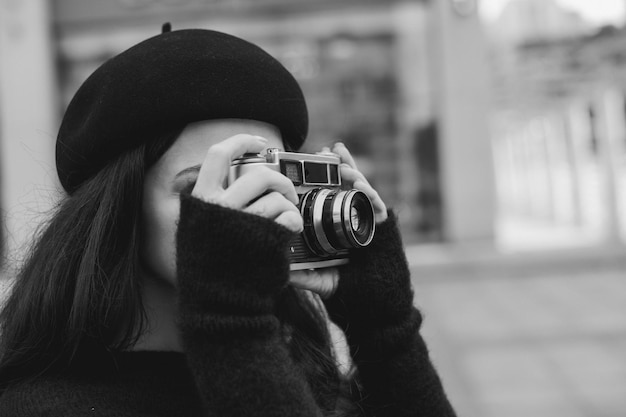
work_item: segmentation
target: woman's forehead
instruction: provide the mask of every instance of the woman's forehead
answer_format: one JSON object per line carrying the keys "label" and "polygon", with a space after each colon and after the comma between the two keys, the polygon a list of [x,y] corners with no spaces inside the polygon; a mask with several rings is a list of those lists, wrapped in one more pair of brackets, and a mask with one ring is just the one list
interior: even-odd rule
{"label": "woman's forehead", "polygon": [[168,150],[159,161],[160,169],[174,175],[183,169],[203,163],[208,148],[228,138],[238,134],[248,134],[262,136],[269,140],[272,146],[282,145],[282,140],[279,129],[274,126],[263,122],[251,120],[231,119],[205,121],[194,123],[187,126]]}

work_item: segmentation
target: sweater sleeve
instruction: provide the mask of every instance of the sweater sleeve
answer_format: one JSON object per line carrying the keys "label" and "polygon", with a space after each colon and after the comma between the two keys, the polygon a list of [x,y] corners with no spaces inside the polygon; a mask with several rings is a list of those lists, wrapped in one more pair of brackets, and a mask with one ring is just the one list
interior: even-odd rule
{"label": "sweater sleeve", "polygon": [[177,263],[179,294],[179,317],[183,343],[207,416],[320,416],[321,412],[302,373],[292,360],[287,346],[283,339],[279,322],[274,313],[276,299],[288,283],[289,267],[286,251],[293,233],[271,220],[205,202],[186,195],[181,197],[181,209],[177,235]]}
{"label": "sweater sleeve", "polygon": [[341,267],[339,285],[334,295],[325,302],[330,318],[345,331],[362,389],[361,402],[368,416],[383,417],[421,416],[436,417],[456,416],[445,393],[439,377],[429,357],[427,347],[419,333],[422,320],[421,314],[413,305],[413,292],[410,279],[410,273],[395,215],[390,212],[389,219],[377,226],[374,240],[368,247],[353,251],[350,256],[350,264]]}

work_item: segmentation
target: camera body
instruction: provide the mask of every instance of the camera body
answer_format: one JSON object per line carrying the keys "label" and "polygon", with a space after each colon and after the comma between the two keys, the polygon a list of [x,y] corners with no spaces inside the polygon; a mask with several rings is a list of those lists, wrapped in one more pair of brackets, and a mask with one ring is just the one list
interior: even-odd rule
{"label": "camera body", "polygon": [[228,183],[230,184],[250,170],[261,165],[281,173],[291,180],[299,197],[298,208],[303,219],[304,229],[289,245],[290,270],[313,269],[339,265],[348,263],[348,249],[368,246],[372,239],[375,229],[374,211],[371,202],[364,192],[357,190],[343,190],[339,166],[341,162],[339,157],[334,154],[311,154],[295,152],[287,152],[271,147],[266,154],[247,154],[233,161],[230,168]]}

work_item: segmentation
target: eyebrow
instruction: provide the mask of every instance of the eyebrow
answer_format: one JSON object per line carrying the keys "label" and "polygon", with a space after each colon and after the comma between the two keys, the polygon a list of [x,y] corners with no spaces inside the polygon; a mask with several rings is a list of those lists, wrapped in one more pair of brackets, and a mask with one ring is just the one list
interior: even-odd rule
{"label": "eyebrow", "polygon": [[201,165],[199,164],[189,167],[188,167],[182,170],[175,175],[175,179],[188,174],[193,174],[198,173],[199,169],[200,171]]}

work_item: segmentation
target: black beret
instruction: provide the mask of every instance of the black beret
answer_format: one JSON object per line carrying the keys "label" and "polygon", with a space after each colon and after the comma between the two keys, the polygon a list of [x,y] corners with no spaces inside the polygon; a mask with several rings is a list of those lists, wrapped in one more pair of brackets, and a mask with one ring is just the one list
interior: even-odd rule
{"label": "black beret", "polygon": [[263,121],[278,127],[286,143],[293,149],[298,149],[305,140],[308,129],[308,115],[305,100],[297,81],[278,61],[256,45],[231,35],[209,30],[189,29],[162,33],[136,45],[105,62],[82,84],[69,104],[62,121],[56,143],[56,165],[61,185],[70,193],[119,155],[164,133],[201,120],[233,118]]}

